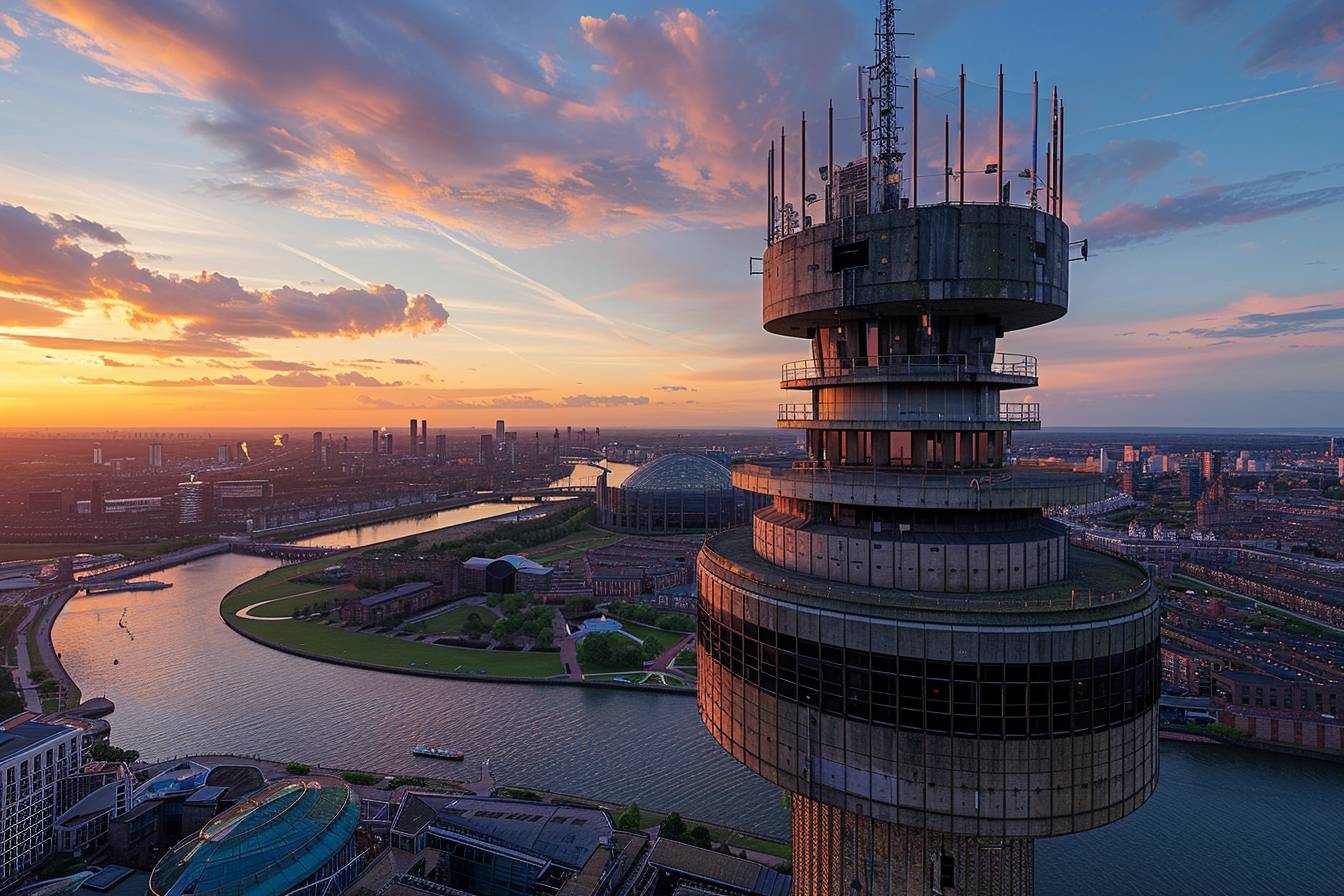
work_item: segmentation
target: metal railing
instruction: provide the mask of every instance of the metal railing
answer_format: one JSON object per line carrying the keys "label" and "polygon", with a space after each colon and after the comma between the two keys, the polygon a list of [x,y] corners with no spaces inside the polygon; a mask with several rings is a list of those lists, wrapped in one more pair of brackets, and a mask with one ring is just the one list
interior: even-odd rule
{"label": "metal railing", "polygon": [[1039,423],[1041,419],[1039,402],[1000,403],[997,414],[962,413],[961,409],[951,407],[941,410],[929,407],[905,409],[882,403],[844,402],[779,404],[777,418],[780,422],[841,421],[872,421],[885,424],[898,424],[904,421],[914,422],[932,420],[954,423]]}
{"label": "metal railing", "polygon": [[781,366],[781,382],[793,382],[824,378],[849,376],[863,373],[901,375],[963,376],[972,373],[1005,375],[1035,378],[1037,374],[1037,358],[1029,355],[1000,353],[996,354],[969,354],[899,355],[870,358],[850,358],[806,359],[787,363]]}

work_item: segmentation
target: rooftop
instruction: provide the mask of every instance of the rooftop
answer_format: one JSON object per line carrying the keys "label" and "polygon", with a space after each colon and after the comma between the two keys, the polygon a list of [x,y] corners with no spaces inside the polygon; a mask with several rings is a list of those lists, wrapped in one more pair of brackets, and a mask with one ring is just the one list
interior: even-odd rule
{"label": "rooftop", "polygon": [[432,588],[433,584],[429,582],[411,582],[402,584],[388,590],[363,597],[358,602],[365,606],[374,606],[394,600],[413,595]]}
{"label": "rooftop", "polygon": [[[413,835],[416,829],[427,825],[448,832],[455,831],[502,843],[572,869],[581,868],[603,840],[611,836],[613,829],[610,818],[600,809],[485,797],[441,797],[424,794],[409,795],[396,821],[396,831]],[[433,821],[426,822],[428,808],[434,811]],[[421,805],[410,805],[413,799]]]}
{"label": "rooftop", "polygon": [[211,820],[201,831],[183,840],[163,856],[151,874],[148,891],[156,896],[280,896],[320,870],[352,837],[359,820],[358,800],[344,782],[308,778],[280,781]]}
{"label": "rooftop", "polygon": [[758,896],[786,896],[790,892],[791,878],[748,860],[664,838],[660,838],[656,843],[648,859],[649,863],[667,870]]}
{"label": "rooftop", "polygon": [[639,491],[726,491],[732,488],[731,471],[722,464],[702,454],[677,453],[661,456],[639,467],[620,485],[623,489]]}
{"label": "rooftop", "polygon": [[48,741],[72,734],[70,727],[33,721],[25,721],[0,731],[0,762],[23,753]]}

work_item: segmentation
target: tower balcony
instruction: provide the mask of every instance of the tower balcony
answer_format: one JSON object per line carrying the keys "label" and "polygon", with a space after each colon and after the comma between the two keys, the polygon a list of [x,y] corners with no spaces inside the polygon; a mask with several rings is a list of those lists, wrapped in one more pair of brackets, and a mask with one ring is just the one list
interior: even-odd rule
{"label": "tower balcony", "polygon": [[948,510],[1016,510],[1094,502],[1106,496],[1103,478],[1093,474],[1006,467],[993,470],[938,470],[915,467],[833,466],[807,462],[754,462],[736,464],[733,468],[733,485],[757,494],[814,502],[862,506],[925,508]]}
{"label": "tower balcony", "polygon": [[1038,402],[1000,403],[996,413],[968,414],[950,408],[946,413],[929,406],[904,410],[886,403],[843,402],[786,403],[779,405],[777,420],[779,428],[843,430],[912,431],[951,431],[960,432],[1016,430],[1039,430],[1041,425],[1040,407]]}
{"label": "tower balcony", "polygon": [[1036,356],[1000,353],[985,354],[894,355],[871,358],[855,358],[805,359],[784,364],[781,369],[780,386],[785,389],[803,389],[816,387],[889,382],[932,382],[983,383],[1008,388],[1034,387],[1038,384]]}

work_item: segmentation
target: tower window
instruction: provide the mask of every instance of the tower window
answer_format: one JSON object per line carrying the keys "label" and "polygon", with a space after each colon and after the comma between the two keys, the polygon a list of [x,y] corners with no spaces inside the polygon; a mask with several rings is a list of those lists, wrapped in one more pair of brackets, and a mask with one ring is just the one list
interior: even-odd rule
{"label": "tower window", "polygon": [[869,265],[869,240],[865,239],[860,241],[851,243],[834,245],[832,249],[832,271],[836,272],[857,267],[863,267]]}
{"label": "tower window", "polygon": [[955,858],[946,854],[942,854],[940,861],[940,887],[945,889],[955,886]]}

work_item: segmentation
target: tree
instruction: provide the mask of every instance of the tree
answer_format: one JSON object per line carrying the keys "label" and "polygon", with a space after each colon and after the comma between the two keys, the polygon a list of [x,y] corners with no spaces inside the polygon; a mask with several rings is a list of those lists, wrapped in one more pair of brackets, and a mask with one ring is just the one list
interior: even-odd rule
{"label": "tree", "polygon": [[713,845],[712,837],[708,829],[702,825],[698,825],[689,830],[684,838],[686,843],[706,849],[711,849]]}
{"label": "tree", "polygon": [[492,639],[501,642],[506,642],[511,641],[514,634],[518,627],[515,622],[514,617],[507,617],[507,616],[496,621],[493,625],[490,632]]}
{"label": "tree", "polygon": [[138,761],[141,754],[135,750],[123,749],[115,747],[105,740],[99,740],[94,745],[91,751],[92,758],[97,761],[122,762],[132,763]]}
{"label": "tree", "polygon": [[673,840],[685,840],[687,829],[685,822],[677,812],[671,812],[659,827],[659,836]]}
{"label": "tree", "polygon": [[474,640],[479,640],[485,633],[487,628],[480,615],[476,611],[471,611],[467,616],[462,625],[462,632],[468,638]]}
{"label": "tree", "polygon": [[552,629],[546,629],[534,635],[534,648],[544,650],[551,649],[554,645],[554,633]]}
{"label": "tree", "polygon": [[631,803],[615,820],[614,824],[617,829],[630,832],[637,832],[641,831],[642,815],[637,803]]}

